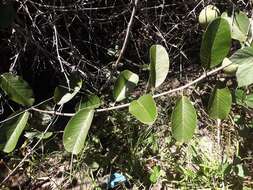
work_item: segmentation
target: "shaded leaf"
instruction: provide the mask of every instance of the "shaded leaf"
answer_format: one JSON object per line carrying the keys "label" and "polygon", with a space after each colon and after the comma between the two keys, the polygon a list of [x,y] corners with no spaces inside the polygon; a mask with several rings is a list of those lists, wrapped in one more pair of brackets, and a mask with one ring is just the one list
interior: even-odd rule
{"label": "shaded leaf", "polygon": [[152,125],[155,121],[157,117],[157,110],[155,102],[152,96],[150,95],[143,95],[137,100],[132,101],[129,107],[129,111],[134,117],[140,121],[145,124]]}
{"label": "shaded leaf", "polygon": [[19,116],[14,118],[3,124],[0,128],[0,149],[5,152],[8,153],[12,152],[14,150],[21,135],[26,126],[29,116],[29,112],[25,112]]}
{"label": "shaded leaf", "polygon": [[236,76],[238,84],[239,87],[246,86],[247,86],[253,83],[253,48],[251,47],[245,47],[247,48],[240,49],[233,54],[230,58],[233,64],[238,64],[238,68],[236,74]]}
{"label": "shaded leaf", "polygon": [[242,90],[240,89],[236,89],[235,94],[234,94],[236,99],[236,103],[239,105],[244,106],[244,102],[246,97],[246,93]]}
{"label": "shaded leaf", "polygon": [[194,107],[187,97],[183,96],[177,100],[177,101],[174,109],[171,116],[172,134],[173,137],[179,142],[187,142],[192,139],[193,136],[196,128],[197,126],[197,116],[196,111]]}
{"label": "shaded leaf", "polygon": [[95,109],[99,107],[100,107],[101,103],[101,102],[100,98],[96,95],[94,94],[90,94],[92,95],[88,95],[87,97],[81,99],[81,100],[78,104],[77,102],[76,109],[74,110],[79,111],[81,109]]}
{"label": "shaded leaf", "polygon": [[217,85],[214,89],[209,99],[208,106],[208,115],[214,119],[224,119],[228,116],[231,109],[232,103],[232,96],[228,87],[223,87],[219,85]]}
{"label": "shaded leaf", "polygon": [[152,45],[150,49],[150,68],[149,85],[150,87],[155,88],[159,86],[163,83],[167,76],[169,69],[169,67],[170,63],[168,54],[166,50],[163,46],[159,45]]}
{"label": "shaded leaf", "polygon": [[244,101],[247,106],[253,109],[253,94],[248,95],[246,96]]}
{"label": "shaded leaf", "polygon": [[239,11],[241,12],[236,12],[236,13],[232,15],[228,15],[228,13],[226,12],[223,13],[221,17],[227,20],[230,26],[231,32],[231,37],[236,40],[238,40],[241,42],[245,42],[251,34],[250,25],[250,21],[248,17],[245,12]]}
{"label": "shaded leaf", "polygon": [[241,89],[236,89],[235,94],[236,102],[237,104],[242,106],[252,108],[253,110],[253,94],[249,94],[247,95],[245,91]]}
{"label": "shaded leaf", "polygon": [[12,4],[11,3],[9,4],[1,5],[0,8],[0,28],[6,28],[10,26],[14,20],[15,18],[16,13]]}
{"label": "shaded leaf", "polygon": [[82,81],[80,77],[75,73],[73,73],[69,79],[70,81],[70,85],[68,88],[68,84],[57,86],[54,93],[54,98],[55,102],[59,105],[62,105],[66,103],[72,99],[80,90],[82,86]]}
{"label": "shaded leaf", "polygon": [[94,114],[94,110],[90,109],[81,109],[72,117],[65,128],[63,136],[63,142],[65,149],[73,154],[77,154],[81,152],[84,147],[84,144],[89,130],[93,119]]}
{"label": "shaded leaf", "polygon": [[121,72],[117,80],[116,81],[115,86],[114,84],[113,96],[116,102],[118,102],[126,98],[129,93],[135,88],[139,80],[139,76],[136,74],[128,70],[125,70]]}
{"label": "shaded leaf", "polygon": [[23,80],[23,78],[19,76],[9,73],[5,73],[0,76],[0,88],[2,88],[4,92],[8,95],[9,98],[15,102],[24,106],[32,106],[34,102],[34,97],[33,92],[31,88],[27,82]]}
{"label": "shaded leaf", "polygon": [[52,132],[46,132],[46,133],[38,131],[33,131],[35,132],[26,132],[24,136],[29,139],[37,138],[38,140],[41,139],[46,139],[50,138],[53,134]]}
{"label": "shaded leaf", "polygon": [[225,19],[221,18],[216,18],[218,19],[213,20],[208,26],[204,34],[201,45],[200,54],[201,63],[203,67],[208,69],[216,66],[220,64],[227,55],[230,49],[231,43],[231,35],[230,28],[228,23]]}

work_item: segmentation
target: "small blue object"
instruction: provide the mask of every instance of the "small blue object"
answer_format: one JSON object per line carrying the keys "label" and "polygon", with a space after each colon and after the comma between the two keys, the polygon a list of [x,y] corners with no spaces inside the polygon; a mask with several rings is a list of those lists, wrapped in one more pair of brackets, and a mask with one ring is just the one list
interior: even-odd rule
{"label": "small blue object", "polygon": [[110,188],[108,189],[116,187],[117,185],[121,183],[125,183],[127,179],[126,178],[126,177],[119,173],[113,173],[110,177],[108,184],[108,188]]}

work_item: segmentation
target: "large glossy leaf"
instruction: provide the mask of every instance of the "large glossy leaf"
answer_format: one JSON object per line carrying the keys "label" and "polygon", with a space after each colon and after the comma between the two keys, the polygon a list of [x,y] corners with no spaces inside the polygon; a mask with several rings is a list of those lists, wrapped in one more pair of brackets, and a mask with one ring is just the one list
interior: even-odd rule
{"label": "large glossy leaf", "polygon": [[33,92],[28,83],[22,79],[22,77],[9,73],[5,73],[1,75],[0,76],[0,86],[8,96],[10,99],[19,104],[29,106],[33,105],[34,101],[33,94]]}
{"label": "large glossy leaf", "polygon": [[228,23],[225,19],[221,18],[216,18],[218,19],[213,20],[208,26],[204,34],[201,45],[200,54],[201,63],[203,67],[208,69],[216,66],[220,64],[227,55],[230,49],[231,43],[231,36],[230,27]]}
{"label": "large glossy leaf", "polygon": [[168,54],[166,50],[163,46],[159,45],[152,45],[150,49],[150,68],[149,85],[150,87],[155,88],[161,85],[164,81],[165,80],[169,70],[169,67],[170,63]]}
{"label": "large glossy leaf", "polygon": [[82,79],[75,73],[74,73],[69,77],[70,83],[68,88],[68,84],[61,85],[57,87],[56,88],[54,94],[54,98],[55,102],[59,105],[62,105],[66,103],[72,99],[80,90],[82,86]]}
{"label": "large glossy leaf", "polygon": [[240,11],[241,12],[236,12],[236,13],[232,15],[228,15],[227,11],[222,14],[222,18],[226,19],[228,22],[230,26],[231,31],[231,35],[233,39],[238,40],[241,42],[245,42],[250,35],[251,37],[250,22],[250,21],[246,14],[244,12]]}
{"label": "large glossy leaf", "polygon": [[230,58],[231,62],[239,65],[236,73],[236,77],[238,82],[238,86],[240,87],[249,85],[253,83],[253,48],[252,47],[248,47],[241,49],[234,53]]}
{"label": "large glossy leaf", "polygon": [[6,5],[1,5],[0,8],[0,28],[6,28],[10,26],[14,20],[15,18],[15,14],[16,14],[12,4],[4,4]]}
{"label": "large glossy leaf", "polygon": [[94,114],[94,110],[90,109],[81,109],[71,118],[66,127],[64,131],[63,140],[63,142],[65,149],[73,154],[77,154],[81,152],[84,146],[86,138],[92,122]]}
{"label": "large glossy leaf", "polygon": [[214,89],[209,99],[208,106],[208,115],[214,119],[224,119],[228,116],[231,109],[232,101],[232,96],[228,87],[224,87],[219,85],[217,85]]}
{"label": "large glossy leaf", "polygon": [[172,134],[173,137],[179,142],[187,142],[192,139],[193,136],[196,128],[197,126],[197,116],[196,111],[194,107],[187,97],[183,96],[177,100],[177,101],[174,109],[171,116]]}
{"label": "large glossy leaf", "polygon": [[116,102],[118,102],[126,98],[129,93],[135,88],[139,80],[139,76],[136,74],[128,70],[125,70],[121,72],[114,86],[113,95]]}
{"label": "large glossy leaf", "polygon": [[15,148],[20,137],[20,136],[25,128],[29,117],[29,112],[25,112],[19,116],[14,118],[3,124],[0,128],[0,149],[5,152],[8,153],[12,152]]}
{"label": "large glossy leaf", "polygon": [[157,117],[157,110],[155,102],[152,96],[150,95],[143,95],[137,100],[132,101],[129,107],[129,112],[137,119],[143,123],[146,124],[150,125],[154,123]]}
{"label": "large glossy leaf", "polygon": [[81,109],[94,109],[98,108],[101,104],[101,100],[100,99],[97,95],[93,94],[90,94],[92,95],[88,95],[87,97],[82,98],[80,102],[77,103],[76,107],[76,111],[79,111]]}

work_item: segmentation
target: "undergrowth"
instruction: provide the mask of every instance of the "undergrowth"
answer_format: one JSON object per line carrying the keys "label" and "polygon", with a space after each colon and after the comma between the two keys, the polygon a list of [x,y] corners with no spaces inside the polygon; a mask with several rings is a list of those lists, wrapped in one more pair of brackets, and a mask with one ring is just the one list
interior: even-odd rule
{"label": "undergrowth", "polygon": [[[18,147],[14,152],[7,154],[0,153],[0,180],[2,181],[13,168],[25,157],[24,163],[17,170],[0,188],[7,189],[106,189],[110,175],[116,172],[125,176],[128,182],[115,188],[118,189],[249,189],[253,188],[252,136],[253,130],[252,110],[246,110],[239,105],[235,105],[228,118],[222,123],[220,136],[215,122],[207,117],[205,109],[207,102],[206,96],[210,94],[210,90],[214,85],[217,76],[207,78],[204,84],[188,88],[184,93],[190,96],[198,111],[198,128],[193,139],[187,144],[177,143],[171,136],[170,119],[175,100],[178,94],[174,93],[168,98],[161,97],[157,102],[159,113],[159,117],[154,125],[143,125],[131,116],[125,109],[97,114],[87,137],[84,148],[81,154],[74,156],[64,150],[62,142],[63,131],[68,119],[60,116],[47,114],[39,115],[34,114],[34,122],[30,123],[28,127],[31,131],[41,133],[49,126],[50,137],[44,139],[33,149],[39,138],[35,135],[29,138],[21,138],[18,143]],[[252,1],[218,1],[213,0],[205,1],[194,0],[186,1],[154,1],[140,1],[134,20],[126,50],[115,72],[111,69],[120,52],[131,13],[131,1],[40,1],[32,0],[22,1],[18,0],[14,2],[17,15],[12,28],[5,29],[0,31],[0,54],[1,58],[0,73],[10,71],[23,76],[34,89],[36,104],[50,97],[57,84],[65,78],[60,66],[57,52],[55,48],[55,35],[58,35],[61,59],[67,75],[77,69],[81,73],[85,88],[82,88],[80,94],[90,92],[100,95],[104,105],[110,105],[111,99],[110,95],[116,75],[121,71],[129,68],[133,71],[139,73],[141,85],[132,94],[134,98],[146,91],[144,80],[148,77],[147,66],[149,60],[148,49],[153,44],[161,44],[167,49],[171,59],[171,69],[165,82],[157,91],[161,92],[178,87],[194,79],[202,73],[199,62],[199,51],[203,29],[197,24],[197,17],[201,9],[208,4],[214,4],[222,10],[234,10],[239,9],[251,15]],[[1,91],[1,122],[18,106],[8,101]],[[67,104],[62,111],[73,112],[75,102]],[[51,102],[39,107],[43,109],[53,110],[55,105]],[[233,87],[234,81],[232,76],[228,79]]]}

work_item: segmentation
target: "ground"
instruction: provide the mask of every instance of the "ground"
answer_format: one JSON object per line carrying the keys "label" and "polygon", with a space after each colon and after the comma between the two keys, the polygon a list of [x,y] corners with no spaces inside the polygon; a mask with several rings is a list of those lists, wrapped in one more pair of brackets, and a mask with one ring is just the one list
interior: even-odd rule
{"label": "ground", "polygon": [[[206,113],[207,99],[216,79],[226,77],[221,72],[207,78],[199,84],[187,88],[184,92],[191,100],[198,111],[198,128],[193,138],[190,142],[182,144],[176,142],[171,136],[171,126],[170,119],[172,110],[179,93],[175,93],[156,99],[159,115],[154,125],[143,125],[129,114],[127,108],[101,113],[96,113],[83,150],[81,154],[73,156],[64,150],[62,138],[64,128],[69,119],[68,117],[57,117],[50,114],[43,114],[35,112],[33,116],[34,120],[29,125],[25,133],[32,131],[43,132],[52,121],[49,130],[53,134],[48,138],[44,139],[35,147],[39,137],[21,138],[15,151],[9,154],[0,153],[0,182],[22,161],[21,166],[7,179],[5,183],[0,185],[0,189],[107,189],[108,182],[111,175],[117,172],[127,178],[128,183],[119,185],[114,189],[241,189],[245,190],[253,188],[253,149],[252,140],[253,131],[252,110],[246,110],[234,102],[233,108],[228,118],[222,121],[219,129],[215,120],[210,119]],[[18,61],[13,65],[14,71],[21,75],[30,83],[34,90],[37,103],[51,97],[55,86],[64,78],[57,62],[57,53],[54,49],[53,25],[57,26],[61,47],[61,52],[65,65],[69,72],[76,67],[82,70],[86,88],[82,92],[92,91],[101,97],[103,101],[102,107],[112,106],[111,95],[112,85],[119,71],[129,69],[139,74],[140,78],[140,84],[126,103],[142,94],[145,90],[148,77],[147,66],[149,62],[148,49],[153,44],[162,44],[167,50],[171,60],[170,71],[165,82],[155,91],[158,93],[181,86],[197,78],[204,72],[200,65],[199,52],[201,37],[204,30],[199,26],[197,17],[201,9],[208,4],[215,4],[221,11],[233,8],[245,11],[249,14],[253,4],[249,1],[200,1],[196,0],[186,1],[140,1],[125,53],[115,73],[110,69],[119,54],[119,50],[122,46],[128,22],[131,14],[130,1],[96,1],[89,3],[85,1],[69,2],[55,1],[55,5],[50,1],[29,1],[21,2],[17,1],[15,5],[19,15],[15,20],[15,30],[1,31],[1,48],[0,52],[3,62],[0,72],[6,72],[10,67],[10,59],[18,55]],[[54,105],[52,100],[39,108],[46,110],[52,110]],[[63,111],[74,112],[74,102],[65,106]],[[235,77],[228,77],[229,88],[233,88]],[[0,120],[6,118],[10,111],[9,107],[5,106],[5,111]],[[252,86],[248,90],[252,92]],[[236,42],[233,47],[237,46]],[[111,76],[112,80],[108,81]]]}

